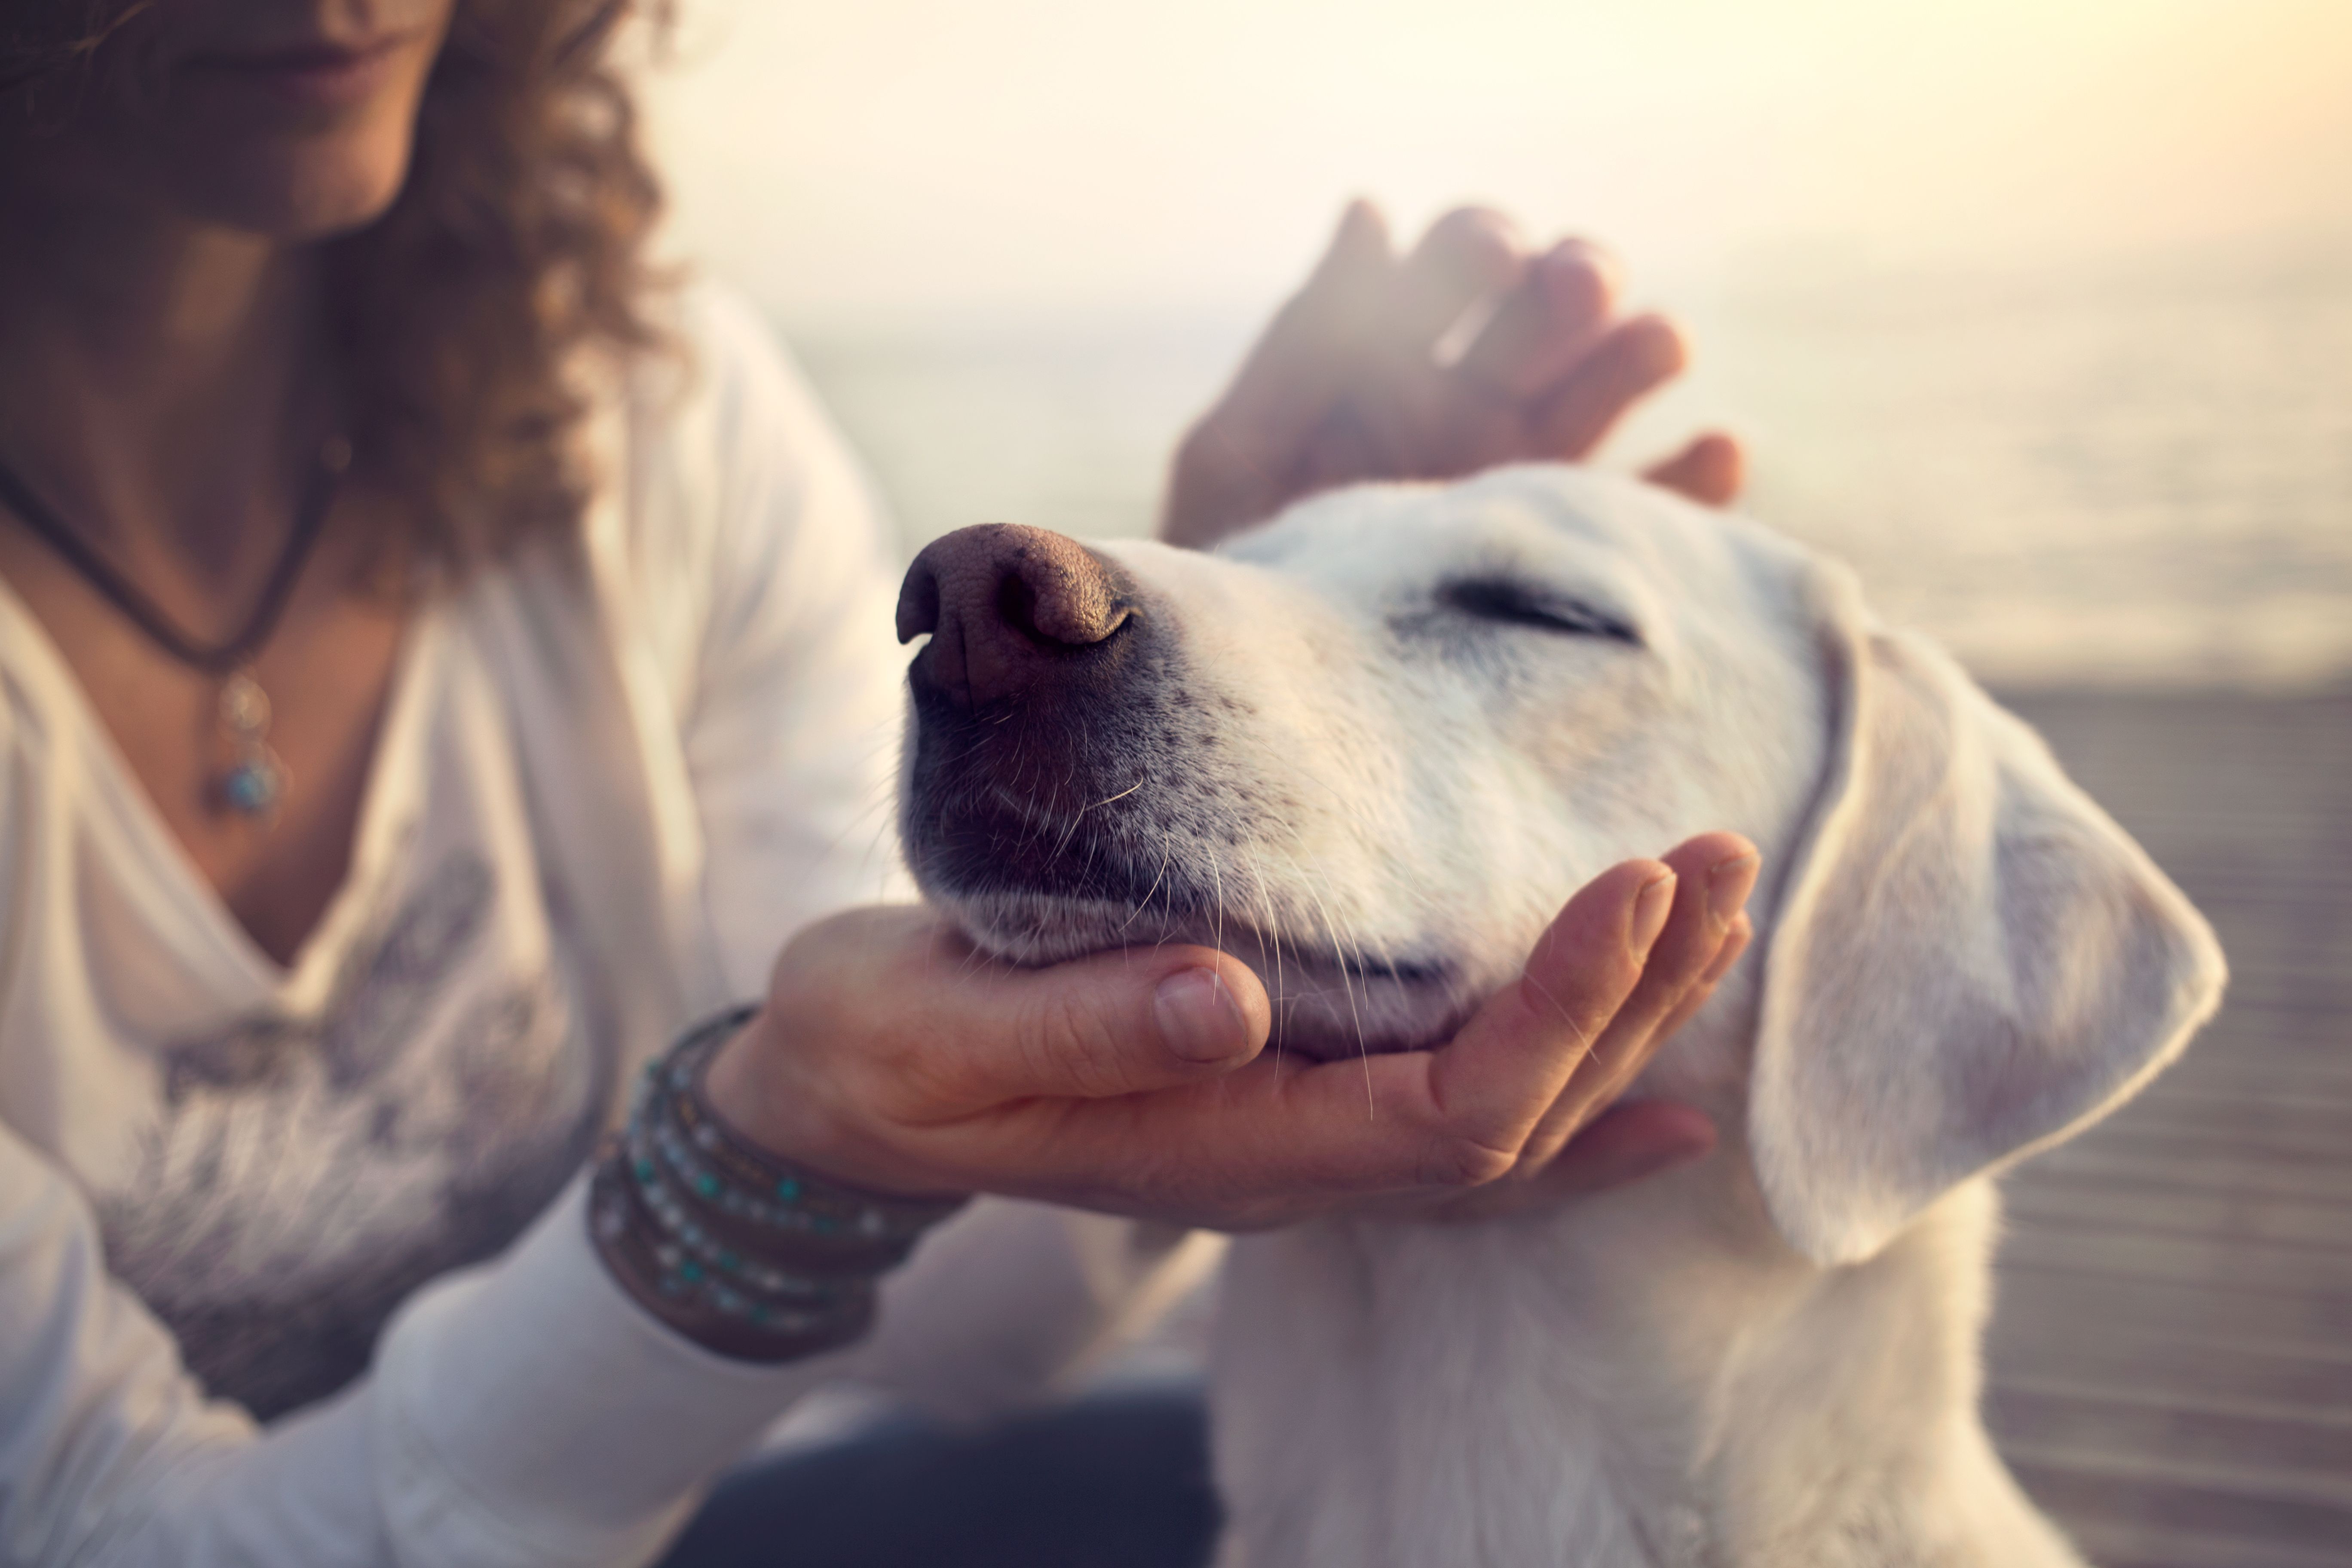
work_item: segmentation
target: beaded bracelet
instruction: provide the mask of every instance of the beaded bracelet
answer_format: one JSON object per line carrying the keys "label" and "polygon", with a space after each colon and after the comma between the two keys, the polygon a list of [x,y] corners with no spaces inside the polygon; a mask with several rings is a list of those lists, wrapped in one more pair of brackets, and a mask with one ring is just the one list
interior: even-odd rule
{"label": "beaded bracelet", "polygon": [[782,1361],[855,1340],[872,1321],[876,1277],[902,1260],[925,1231],[961,1206],[962,1200],[911,1199],[864,1192],[777,1158],[738,1136],[712,1111],[701,1090],[701,1076],[710,1058],[757,1011],[745,1006],[712,1018],[688,1031],[666,1058],[649,1064],[637,1085],[626,1129],[606,1145],[591,1190],[591,1230],[609,1268],[655,1313],[710,1349],[747,1359]]}

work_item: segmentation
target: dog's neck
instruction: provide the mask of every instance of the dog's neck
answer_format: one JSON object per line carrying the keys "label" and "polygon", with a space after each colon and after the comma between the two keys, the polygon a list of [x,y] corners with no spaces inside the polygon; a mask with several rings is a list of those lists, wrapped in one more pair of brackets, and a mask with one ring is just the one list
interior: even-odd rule
{"label": "dog's neck", "polygon": [[1696,1165],[1558,1212],[1465,1227],[1339,1221],[1239,1243],[1227,1272],[1215,1379],[1219,1480],[1253,1568],[1405,1568],[1429,1564],[1805,1564],[1809,1568],[1893,1568],[1942,1562],[1936,1542],[1968,1545],[1949,1562],[2024,1567],[2077,1562],[2025,1503],[1994,1458],[1975,1413],[1997,1201],[1989,1183],[1964,1184],[1865,1264],[1824,1271],[1789,1248],[1773,1228],[1754,1180],[1725,1072],[1743,1057],[1703,1026],[1679,1043],[1664,1076],[1711,1103],[1726,1131],[1717,1152]]}

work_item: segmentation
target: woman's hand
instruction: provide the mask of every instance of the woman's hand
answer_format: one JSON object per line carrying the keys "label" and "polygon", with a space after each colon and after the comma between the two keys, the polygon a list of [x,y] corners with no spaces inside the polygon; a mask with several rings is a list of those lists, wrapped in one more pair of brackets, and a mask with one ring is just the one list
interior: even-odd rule
{"label": "woman's hand", "polygon": [[[1187,435],[1173,463],[1160,531],[1171,542],[1202,547],[1319,489],[1371,479],[1449,479],[1511,461],[1584,459],[1633,403],[1682,371],[1685,342],[1673,323],[1654,314],[1617,320],[1618,269],[1607,254],[1580,240],[1566,240],[1533,255],[1499,213],[1463,207],[1434,223],[1411,254],[1396,257],[1378,209],[1360,201],[1348,208],[1330,247],[1300,292],[1277,313],[1223,397]],[[1740,486],[1742,454],[1731,437],[1710,433],[1647,471],[1651,479],[1709,505],[1728,502]]]}
{"label": "woman's hand", "polygon": [[[1749,944],[1753,929],[1744,909],[1761,864],[1754,847],[1734,834],[1710,834],[1688,841],[1664,858],[1677,875],[1671,916],[1641,972],[1504,1173],[1466,1192],[1400,1201],[1407,1211],[1438,1222],[1482,1219],[1609,1189],[1702,1156],[1715,1145],[1715,1129],[1701,1111],[1672,1100],[1617,1101],[1658,1050],[1710,996]],[[1562,930],[1577,910],[1574,900],[1544,939],[1564,946],[1556,963],[1539,947],[1521,984],[1535,984],[1538,975],[1578,964],[1579,938]],[[1601,933],[1588,925],[1582,951],[1597,952]],[[1561,1016],[1579,1018],[1576,1002],[1563,1002]],[[1499,996],[1479,1016],[1506,1004]]]}
{"label": "woman's hand", "polygon": [[1519,980],[1495,995],[1454,1039],[1429,1049],[1310,1065],[1264,1055],[1272,1013],[1257,976],[1233,957],[1200,947],[1133,948],[1032,971],[985,963],[932,912],[908,908],[856,910],[810,928],[778,960],[766,1008],[714,1061],[704,1088],[721,1115],[765,1148],[847,1182],[909,1194],[986,1191],[1177,1223],[1246,1230],[1375,1201],[1438,1217],[1470,1217],[1557,1194],[1593,1190],[1704,1152],[1712,1137],[1705,1120],[1685,1107],[1626,1108],[1595,1127],[1585,1144],[1570,1142],[1630,1082],[1673,1028],[1702,1002],[1747,941],[1743,904],[1757,865],[1747,841],[1717,833],[1689,841],[1665,858],[1616,866],[1578,892],[1543,936]]}

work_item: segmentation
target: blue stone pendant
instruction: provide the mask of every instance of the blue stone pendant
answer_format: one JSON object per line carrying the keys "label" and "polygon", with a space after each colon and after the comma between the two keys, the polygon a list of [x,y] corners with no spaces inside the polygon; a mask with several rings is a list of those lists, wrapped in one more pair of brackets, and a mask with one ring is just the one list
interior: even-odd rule
{"label": "blue stone pendant", "polygon": [[284,770],[264,748],[240,760],[222,780],[219,787],[225,804],[241,815],[257,817],[268,816],[278,804],[284,789]]}
{"label": "blue stone pendant", "polygon": [[218,795],[225,807],[247,817],[265,820],[273,815],[282,798],[288,779],[282,763],[266,742],[272,712],[268,696],[248,672],[241,669],[231,676],[221,691],[218,707],[219,720],[231,737],[236,761],[218,783]]}

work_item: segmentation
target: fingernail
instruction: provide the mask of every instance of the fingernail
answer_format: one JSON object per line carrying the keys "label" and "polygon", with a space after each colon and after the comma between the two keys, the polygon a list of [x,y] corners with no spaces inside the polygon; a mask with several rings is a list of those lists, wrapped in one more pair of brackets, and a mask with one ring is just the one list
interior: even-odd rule
{"label": "fingernail", "polygon": [[1718,929],[1726,928],[1743,907],[1754,886],[1761,858],[1754,851],[1717,863],[1708,872],[1707,903],[1710,924]]}
{"label": "fingernail", "polygon": [[1154,1015],[1165,1044],[1173,1054],[1188,1062],[1211,1063],[1228,1059],[1248,1049],[1249,1031],[1239,1005],[1218,974],[1209,968],[1195,968],[1179,972],[1161,982],[1155,991]]}
{"label": "fingernail", "polygon": [[1638,895],[1628,930],[1628,948],[1636,960],[1644,960],[1664,927],[1672,904],[1676,880],[1675,874],[1668,870],[1644,885]]}

